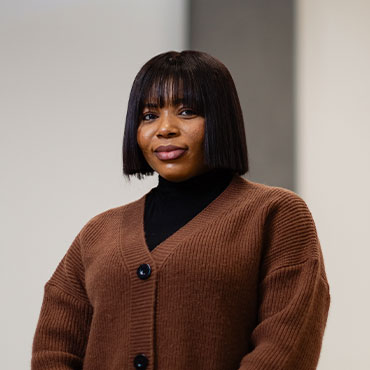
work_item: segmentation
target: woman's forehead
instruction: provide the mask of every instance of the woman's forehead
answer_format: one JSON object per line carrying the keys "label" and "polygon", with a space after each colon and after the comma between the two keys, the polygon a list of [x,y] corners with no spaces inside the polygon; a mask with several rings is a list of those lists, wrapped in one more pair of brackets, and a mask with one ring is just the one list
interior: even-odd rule
{"label": "woman's forehead", "polygon": [[184,79],[178,76],[178,78],[173,77],[166,79],[156,79],[149,85],[143,86],[142,95],[140,101],[140,105],[143,109],[144,107],[151,108],[169,106],[173,106],[175,107],[183,105],[190,105],[194,109],[201,111],[202,105],[201,101],[202,101],[201,95],[198,86],[192,81],[187,83]]}
{"label": "woman's forehead", "polygon": [[147,88],[147,93],[145,97],[148,100],[155,100],[159,98],[164,99],[168,101],[173,101],[179,99],[183,97],[183,83],[171,79],[166,81],[158,81],[154,82],[151,86]]}

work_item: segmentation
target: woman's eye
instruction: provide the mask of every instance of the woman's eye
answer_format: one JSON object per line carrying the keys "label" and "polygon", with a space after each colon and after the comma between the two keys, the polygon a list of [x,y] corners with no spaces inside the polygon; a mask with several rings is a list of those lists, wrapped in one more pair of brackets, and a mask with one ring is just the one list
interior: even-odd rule
{"label": "woman's eye", "polygon": [[156,115],[152,113],[145,113],[147,114],[143,114],[143,118],[141,118],[145,121],[149,121],[152,120],[156,118]]}
{"label": "woman's eye", "polygon": [[190,109],[185,109],[181,111],[180,114],[180,115],[185,116],[192,116],[196,115],[195,111],[194,111]]}

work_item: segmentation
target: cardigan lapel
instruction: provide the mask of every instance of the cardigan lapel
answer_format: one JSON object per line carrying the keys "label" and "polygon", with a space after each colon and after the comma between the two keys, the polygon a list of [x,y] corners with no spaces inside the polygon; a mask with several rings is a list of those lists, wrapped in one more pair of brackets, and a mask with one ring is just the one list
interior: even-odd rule
{"label": "cardigan lapel", "polygon": [[144,215],[146,194],[137,200],[128,204],[124,209],[120,226],[120,247],[125,263],[129,269],[130,273],[135,274],[138,267],[144,263],[148,263],[158,272],[166,259],[171,255],[181,242],[200,230],[213,220],[225,213],[227,209],[237,204],[237,200],[240,195],[241,188],[248,186],[249,182],[235,173],[230,183],[218,196],[201,211],[183,226],[155,247],[151,252],[146,243],[144,229]]}

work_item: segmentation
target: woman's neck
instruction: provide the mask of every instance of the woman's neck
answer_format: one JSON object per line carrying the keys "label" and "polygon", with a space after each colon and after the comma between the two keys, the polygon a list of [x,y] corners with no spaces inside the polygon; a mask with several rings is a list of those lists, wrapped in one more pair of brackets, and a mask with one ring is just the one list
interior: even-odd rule
{"label": "woman's neck", "polygon": [[163,194],[169,195],[170,194],[179,194],[177,193],[186,194],[184,193],[201,194],[207,192],[216,187],[223,186],[230,181],[233,175],[233,171],[226,169],[215,169],[198,175],[194,176],[189,179],[180,182],[176,182],[170,181],[159,175],[158,176],[158,184],[157,189]]}

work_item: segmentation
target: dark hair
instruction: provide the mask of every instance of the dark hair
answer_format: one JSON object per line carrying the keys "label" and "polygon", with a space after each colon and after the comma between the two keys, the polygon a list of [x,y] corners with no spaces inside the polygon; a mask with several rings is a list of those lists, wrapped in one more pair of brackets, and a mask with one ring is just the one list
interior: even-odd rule
{"label": "dark hair", "polygon": [[172,51],[160,54],[152,58],[140,69],[133,83],[129,99],[124,134],[122,151],[123,157],[123,172],[125,176],[136,175],[140,180],[143,175],[151,175],[155,172],[146,161],[137,142],[137,132],[145,102],[149,101],[157,104],[161,107],[179,100],[205,118],[204,159],[210,169],[228,169],[241,175],[249,171],[247,148],[243,117],[237,92],[232,78],[229,71],[220,61],[206,53],[197,51],[186,50],[181,52]]}

